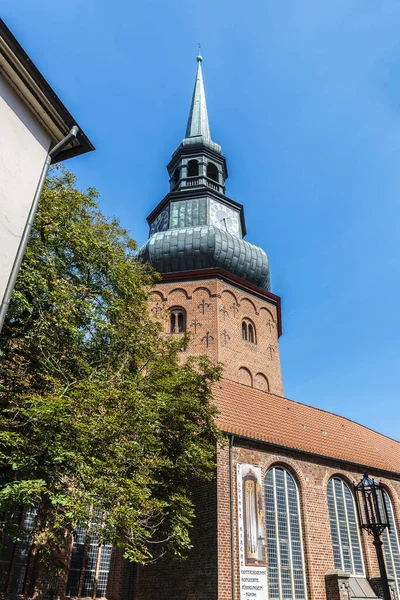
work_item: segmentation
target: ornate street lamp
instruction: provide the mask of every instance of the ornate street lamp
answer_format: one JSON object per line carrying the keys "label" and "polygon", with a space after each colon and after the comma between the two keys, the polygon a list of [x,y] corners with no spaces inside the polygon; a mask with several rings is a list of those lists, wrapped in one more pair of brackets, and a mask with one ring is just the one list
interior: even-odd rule
{"label": "ornate street lamp", "polygon": [[381,533],[387,528],[390,530],[390,525],[383,487],[380,483],[375,482],[373,478],[369,478],[367,473],[364,473],[362,480],[354,487],[358,517],[360,528],[365,530],[374,537],[373,545],[375,545],[379,566],[384,600],[391,600],[390,593],[382,547]]}

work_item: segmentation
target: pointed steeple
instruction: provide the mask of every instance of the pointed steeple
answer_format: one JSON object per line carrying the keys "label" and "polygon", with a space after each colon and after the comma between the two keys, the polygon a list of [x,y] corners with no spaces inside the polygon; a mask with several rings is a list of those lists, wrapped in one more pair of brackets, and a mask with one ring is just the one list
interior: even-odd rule
{"label": "pointed steeple", "polygon": [[186,130],[185,138],[201,136],[206,140],[211,140],[206,101],[201,65],[202,59],[199,48],[199,53],[197,57],[198,65],[190,111],[189,117]]}

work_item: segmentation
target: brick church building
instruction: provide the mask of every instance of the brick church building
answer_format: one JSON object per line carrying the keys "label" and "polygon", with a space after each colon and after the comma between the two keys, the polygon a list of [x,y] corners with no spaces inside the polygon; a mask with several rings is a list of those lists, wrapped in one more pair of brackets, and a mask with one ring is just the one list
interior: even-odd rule
{"label": "brick church building", "polygon": [[[165,561],[144,567],[132,566],[122,559],[122,551],[93,544],[84,550],[84,539],[78,530],[71,546],[71,569],[52,594],[64,597],[106,597],[110,600],[340,600],[382,597],[382,588],[373,540],[358,528],[353,487],[366,472],[383,484],[391,528],[383,533],[384,551],[392,598],[400,600],[400,443],[350,420],[285,398],[280,368],[279,343],[282,328],[280,298],[271,291],[268,260],[265,251],[244,240],[246,229],[243,206],[226,195],[227,165],[220,146],[211,139],[201,67],[200,55],[186,134],[168,165],[170,191],[149,216],[150,236],[140,252],[140,258],[152,264],[163,276],[151,294],[149,311],[164,324],[166,335],[192,334],[187,354],[206,355],[224,365],[223,379],[214,388],[214,398],[219,410],[219,425],[230,441],[217,452],[216,479],[193,487],[197,516],[192,538],[194,547],[186,561]],[[3,591],[22,593],[29,577],[29,564],[19,560],[25,570],[13,579],[15,564],[7,563],[8,575]],[[19,586],[12,589],[11,581],[17,581]]]}

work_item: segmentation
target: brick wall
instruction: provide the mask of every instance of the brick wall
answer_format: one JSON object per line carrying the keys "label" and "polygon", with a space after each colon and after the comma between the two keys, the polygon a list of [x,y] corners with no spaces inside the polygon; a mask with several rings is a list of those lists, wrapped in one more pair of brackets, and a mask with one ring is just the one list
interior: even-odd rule
{"label": "brick wall", "polygon": [[183,561],[173,560],[164,560],[138,569],[135,580],[135,593],[132,599],[128,598],[124,600],[147,600],[151,599],[164,600],[217,600],[218,587],[217,558],[217,528],[217,482],[215,478],[209,482],[199,482],[191,486],[196,509],[196,515],[195,526],[192,531],[191,537],[194,548],[190,551],[187,559]]}
{"label": "brick wall", "polygon": [[[168,335],[169,329],[168,309],[178,306],[185,308],[187,316],[187,329],[191,334],[191,342],[187,350],[188,354],[199,355],[206,354],[214,361],[223,363],[225,378],[271,392],[278,395],[283,395],[278,340],[277,313],[275,306],[269,302],[218,279],[211,279],[202,281],[188,281],[176,283],[159,283],[150,298],[149,309],[154,317],[162,322],[164,330]],[[256,340],[255,344],[242,339],[242,322],[244,318],[255,326]]]}
{"label": "brick wall", "polygon": [[[237,439],[233,448],[233,491],[235,508],[234,514],[235,580],[236,599],[239,599],[239,579],[236,499],[236,462],[247,462],[261,467],[263,479],[270,466],[278,464],[287,468],[295,478],[299,489],[308,597],[311,600],[321,600],[326,598],[325,575],[334,565],[327,499],[327,485],[330,478],[335,475],[343,478],[350,486],[362,478],[363,469],[356,470],[352,467],[346,468],[342,465],[333,461],[312,458],[289,451],[268,450],[257,444],[241,443]],[[361,542],[365,566],[366,577],[371,578],[379,572],[375,550],[370,536],[364,532],[361,537]],[[400,526],[399,516],[400,512],[400,481],[385,477],[371,470],[371,475],[379,479],[386,487],[393,505],[398,531]],[[226,518],[229,502],[226,492],[226,483],[218,487],[218,501],[219,518],[226,528]],[[219,581],[230,580],[231,562],[229,553],[222,550],[219,554]],[[218,600],[231,600],[231,595],[224,585],[220,585]],[[226,473],[226,456],[221,467],[225,479],[230,477]]]}

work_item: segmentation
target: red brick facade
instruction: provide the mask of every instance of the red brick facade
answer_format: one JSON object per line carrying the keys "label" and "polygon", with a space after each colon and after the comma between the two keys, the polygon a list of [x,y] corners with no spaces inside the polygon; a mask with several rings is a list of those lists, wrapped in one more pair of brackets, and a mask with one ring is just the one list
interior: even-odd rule
{"label": "red brick facade", "polygon": [[[238,540],[236,463],[247,463],[261,468],[263,478],[271,466],[280,465],[290,472],[298,485],[307,591],[308,600],[350,600],[347,574],[335,571],[327,497],[328,481],[334,476],[340,477],[351,486],[360,480],[365,469],[385,484],[393,506],[397,527],[400,532],[400,444],[349,421],[283,398],[278,342],[280,330],[280,305],[277,297],[262,290],[253,289],[222,274],[203,278],[164,280],[151,292],[149,309],[156,320],[161,321],[166,335],[170,335],[169,309],[184,310],[185,328],[192,334],[187,353],[196,355],[205,354],[224,365],[224,378],[215,390],[215,401],[221,412],[219,419],[221,428],[227,433],[228,444],[218,449],[216,475],[213,481],[192,486],[197,515],[192,534],[193,547],[186,561],[162,561],[146,567],[131,566],[123,558],[120,548],[113,551],[107,593],[109,600],[240,600]],[[380,596],[380,582],[375,550],[369,537],[364,533],[361,537],[365,575]],[[254,342],[242,338],[242,321],[250,322],[254,328]],[[49,597],[48,582],[41,576],[35,590]],[[59,579],[57,594],[61,600],[65,599],[66,577]],[[30,566],[26,590],[34,590],[29,581],[32,570]],[[366,435],[373,438],[372,446],[368,447]]]}
{"label": "red brick facade", "polygon": [[[279,320],[276,297],[266,292],[261,296],[244,291],[221,278],[216,278],[199,281],[188,281],[164,282],[157,285],[157,289],[151,294],[150,309],[155,318],[163,321],[165,333],[169,334],[169,309],[181,306],[186,311],[187,330],[191,335],[191,341],[187,350],[188,354],[197,355],[207,354],[213,361],[222,363],[224,367],[224,378],[279,395],[283,395],[278,342]],[[253,325],[254,331],[254,342],[242,340],[242,325],[244,321]]]}
{"label": "red brick facade", "polygon": [[[234,405],[246,413],[251,387],[267,392],[266,400],[271,403],[283,394],[278,345],[279,315],[276,303],[245,290],[221,277],[200,281],[172,281],[160,283],[152,294],[150,308],[156,318],[163,320],[165,333],[169,332],[168,310],[173,307],[184,307],[187,317],[187,330],[191,332],[192,339],[187,352],[194,354],[205,354],[224,364],[224,378],[237,384],[228,384],[229,407],[222,402],[221,426],[230,434],[231,450],[229,444],[218,450],[216,480],[209,485],[211,493],[204,506],[204,495],[195,491],[194,496],[200,512],[193,537],[194,547],[187,562],[177,565],[166,563],[143,569],[139,579],[137,600],[153,597],[162,600],[202,600],[206,598],[222,600],[240,600],[238,543],[236,463],[248,463],[261,467],[263,479],[270,466],[279,465],[287,469],[293,475],[299,491],[308,600],[346,600],[350,598],[347,583],[348,575],[335,571],[327,497],[327,485],[332,476],[340,477],[351,486],[361,479],[366,466],[360,447],[360,456],[351,454],[351,460],[342,460],[339,447],[332,458],[314,455],[310,452],[282,448],[294,443],[279,433],[279,422],[274,425],[277,445],[249,439],[235,415]],[[398,529],[400,525],[400,477],[373,466],[369,472],[384,483],[391,499]],[[374,589],[379,591],[379,573],[375,549],[365,531],[361,539],[366,578],[374,582]],[[217,550],[216,574],[204,560],[204,546],[211,540],[216,541]],[[244,319],[249,319],[255,325],[256,343],[243,340],[241,326]],[[321,422],[312,423],[320,435],[326,435],[324,416],[320,413]],[[395,444],[396,461],[400,450],[397,443],[379,435],[381,445]],[[262,374],[268,383],[264,388],[256,374]],[[350,422],[346,425],[352,431],[361,427]],[[278,413],[281,425],[284,426],[285,414]],[[310,413],[310,419],[318,419],[318,414]],[[292,419],[288,406],[286,419]],[[234,387],[236,392],[233,400],[231,392]],[[379,458],[370,461],[379,465]],[[339,428],[343,426],[341,422],[334,423]],[[258,414],[257,419],[262,421],[262,414]],[[342,435],[344,446],[347,435]],[[221,389],[227,386],[222,380]],[[234,557],[234,565],[232,570],[232,553]],[[217,406],[220,395],[216,394]],[[348,432],[340,429],[341,434]]]}

